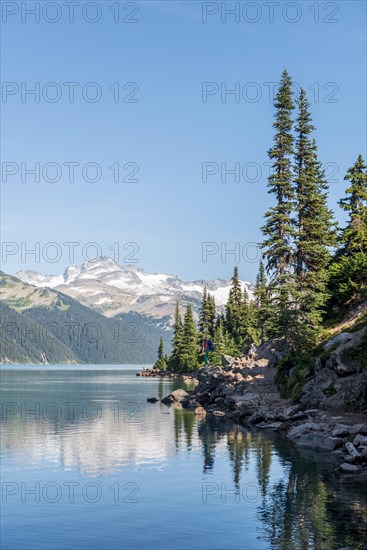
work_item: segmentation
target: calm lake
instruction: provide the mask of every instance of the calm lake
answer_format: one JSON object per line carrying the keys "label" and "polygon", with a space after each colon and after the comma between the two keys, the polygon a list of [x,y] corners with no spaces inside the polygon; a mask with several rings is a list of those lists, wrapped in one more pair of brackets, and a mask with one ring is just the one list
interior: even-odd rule
{"label": "calm lake", "polygon": [[135,377],[138,367],[90,366],[64,367],[7,366],[1,368],[2,431],[1,450],[2,495],[1,516],[1,549],[6,550],[79,550],[83,549],[114,550],[192,550],[322,549],[331,550],[346,547],[361,549],[367,545],[367,488],[353,482],[343,482],[335,478],[330,457],[298,452],[291,443],[280,435],[248,431],[221,418],[196,418],[193,413],[147,402],[148,397],[163,397],[179,385],[171,382]]}

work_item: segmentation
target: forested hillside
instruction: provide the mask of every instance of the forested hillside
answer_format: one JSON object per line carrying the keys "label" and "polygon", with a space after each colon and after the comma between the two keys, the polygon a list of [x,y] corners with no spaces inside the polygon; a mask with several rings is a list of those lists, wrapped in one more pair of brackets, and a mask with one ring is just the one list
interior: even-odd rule
{"label": "forested hillside", "polygon": [[12,363],[66,363],[75,362],[103,364],[139,364],[150,363],[154,360],[161,335],[169,345],[170,332],[159,329],[150,319],[135,313],[122,314],[111,319],[65,295],[50,289],[39,289],[24,283],[13,277],[2,274],[0,287],[2,300],[1,315],[1,347],[0,354],[1,362]]}

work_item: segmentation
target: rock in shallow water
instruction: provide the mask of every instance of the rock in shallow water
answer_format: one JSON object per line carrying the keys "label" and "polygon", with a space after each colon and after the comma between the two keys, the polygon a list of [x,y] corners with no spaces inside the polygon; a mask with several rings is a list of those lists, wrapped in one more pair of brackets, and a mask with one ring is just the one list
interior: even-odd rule
{"label": "rock in shallow water", "polygon": [[204,408],[200,406],[198,407],[196,407],[194,411],[194,414],[198,416],[206,416],[206,412]]}
{"label": "rock in shallow water", "polygon": [[179,389],[172,392],[167,396],[165,397],[160,401],[164,404],[180,403],[185,399],[189,397],[189,395],[185,390]]}

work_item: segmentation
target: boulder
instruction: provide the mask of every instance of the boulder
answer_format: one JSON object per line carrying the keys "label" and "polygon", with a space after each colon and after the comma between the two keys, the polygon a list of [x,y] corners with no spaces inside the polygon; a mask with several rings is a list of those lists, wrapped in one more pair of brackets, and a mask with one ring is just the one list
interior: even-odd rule
{"label": "boulder", "polygon": [[343,398],[346,405],[354,410],[363,410],[367,408],[367,371],[364,371],[348,383],[345,388]]}
{"label": "boulder", "polygon": [[359,433],[363,433],[363,434],[367,433],[367,425],[363,424],[348,425],[338,424],[337,424],[333,429],[331,433],[332,436],[337,437],[348,437],[351,435],[355,435]]}
{"label": "boulder", "polygon": [[302,434],[319,431],[323,431],[324,425],[320,423],[312,422],[308,422],[291,428],[288,433],[288,437],[292,439],[296,439],[300,437]]}
{"label": "boulder", "polygon": [[180,403],[186,399],[189,395],[185,390],[181,389],[177,389],[167,396],[160,401],[164,404]]}
{"label": "boulder", "polygon": [[353,440],[353,445],[357,447],[362,446],[367,446],[367,436],[364,436],[360,434],[357,434]]}
{"label": "boulder", "polygon": [[200,406],[199,402],[195,400],[191,399],[184,399],[181,403],[183,407],[190,410],[194,410],[198,407]]}
{"label": "boulder", "polygon": [[321,409],[325,408],[327,399],[325,395],[320,388],[313,384],[308,387],[308,389],[302,393],[300,400],[300,404],[305,408],[315,408]]}
{"label": "boulder", "polygon": [[221,363],[223,368],[228,368],[232,366],[236,361],[237,360],[233,357],[232,356],[223,354],[221,357]]}
{"label": "boulder", "polygon": [[353,460],[354,461],[361,461],[362,457],[362,455],[357,451],[355,447],[351,442],[347,442],[345,445],[345,447],[348,453]]}
{"label": "boulder", "polygon": [[155,403],[159,401],[159,399],[154,397],[150,397],[152,398],[147,398],[147,402],[150,403]]}
{"label": "boulder", "polygon": [[340,354],[338,350],[334,352],[332,352],[326,362],[326,368],[332,369],[339,376],[348,376],[356,371],[356,366],[353,362],[349,362],[342,358],[342,354]]}
{"label": "boulder", "polygon": [[200,406],[198,407],[196,407],[194,411],[194,414],[198,416],[206,416],[206,412],[204,408]]}
{"label": "boulder", "polygon": [[223,411],[215,410],[211,413],[215,416],[221,417],[225,416],[225,413]]}
{"label": "boulder", "polygon": [[352,338],[350,333],[342,332],[337,335],[324,344],[324,349],[328,351],[335,346],[343,345],[347,342],[351,340]]}
{"label": "boulder", "polygon": [[344,440],[342,438],[330,437],[332,436],[325,437],[325,434],[315,433],[306,433],[301,435],[301,436],[296,443],[297,446],[305,448],[311,448],[317,450],[328,451],[332,451],[344,444]]}
{"label": "boulder", "polygon": [[333,384],[337,378],[336,373],[330,369],[326,367],[319,371],[318,371],[314,378],[305,384],[303,388],[303,393],[310,393],[321,390],[322,391],[328,390]]}
{"label": "boulder", "polygon": [[360,467],[359,469],[358,466],[344,462],[338,467],[339,471],[343,473],[347,473],[352,474],[357,473],[360,471]]}

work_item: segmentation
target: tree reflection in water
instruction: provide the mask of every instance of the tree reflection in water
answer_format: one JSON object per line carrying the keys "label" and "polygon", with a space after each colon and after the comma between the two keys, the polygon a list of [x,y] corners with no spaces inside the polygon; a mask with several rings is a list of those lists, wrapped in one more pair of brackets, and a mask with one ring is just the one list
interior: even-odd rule
{"label": "tree reflection in water", "polygon": [[344,547],[361,550],[367,547],[367,491],[364,485],[351,482],[347,483],[337,478],[334,472],[335,463],[325,461],[326,457],[296,449],[290,441],[278,434],[248,431],[225,420],[210,416],[201,421],[197,421],[192,413],[195,422],[188,422],[187,411],[175,411],[176,438],[181,430],[185,430],[187,444],[190,448],[195,426],[201,444],[203,456],[203,473],[214,471],[216,450],[219,444],[226,440],[228,456],[232,469],[234,488],[239,495],[242,481],[252,462],[255,466],[259,497],[255,503],[262,526],[260,537],[268,542],[271,548],[283,550],[301,549],[332,550]]}

